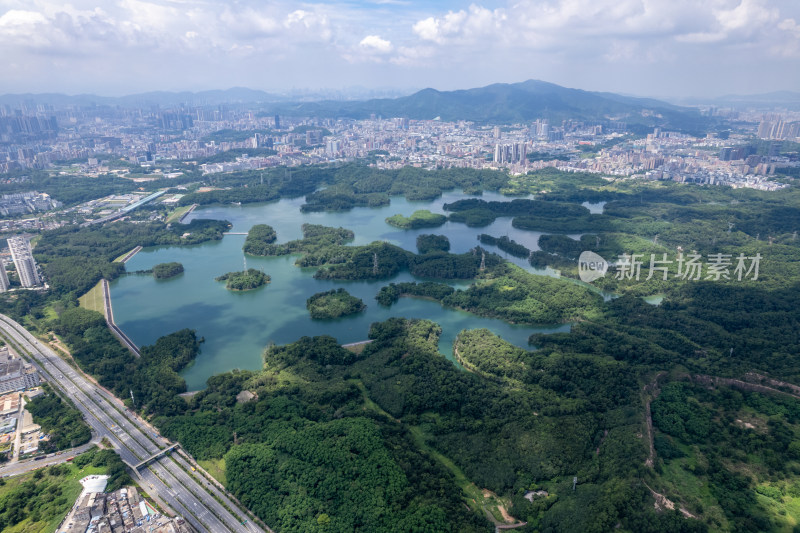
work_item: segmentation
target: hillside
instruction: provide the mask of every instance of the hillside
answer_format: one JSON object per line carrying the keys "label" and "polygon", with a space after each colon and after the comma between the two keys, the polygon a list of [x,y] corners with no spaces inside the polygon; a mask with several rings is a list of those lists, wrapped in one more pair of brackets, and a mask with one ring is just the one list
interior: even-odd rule
{"label": "hillside", "polygon": [[478,122],[499,123],[522,122],[545,118],[555,121],[571,119],[624,121],[630,124],[659,125],[680,129],[696,128],[703,120],[695,110],[676,106],[658,100],[635,98],[609,93],[600,93],[568,88],[538,80],[530,80],[512,84],[494,84],[479,88],[451,91],[440,91],[428,88],[405,97],[390,99],[378,99],[356,102],[339,102],[327,101],[298,104],[274,105],[275,111],[290,115],[347,117],[357,119],[367,118],[372,114],[388,117],[402,116],[414,119],[469,120]]}

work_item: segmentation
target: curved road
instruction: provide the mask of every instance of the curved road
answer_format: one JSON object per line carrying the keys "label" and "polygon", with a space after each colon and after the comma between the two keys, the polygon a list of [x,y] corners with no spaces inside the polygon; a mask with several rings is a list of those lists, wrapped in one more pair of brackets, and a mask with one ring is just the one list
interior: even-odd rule
{"label": "curved road", "polygon": [[[168,440],[158,436],[153,428],[139,417],[127,410],[121,401],[94,383],[68,364],[16,322],[0,313],[0,333],[14,350],[34,364],[49,382],[70,397],[96,435],[109,439],[123,460],[130,465],[135,465],[159,451],[172,445]],[[259,532],[264,531],[252,521],[248,512],[215,483],[208,479],[202,470],[192,471],[194,464],[177,452],[154,461],[139,471],[140,484],[145,491],[188,521],[197,531],[215,533],[240,531]]]}

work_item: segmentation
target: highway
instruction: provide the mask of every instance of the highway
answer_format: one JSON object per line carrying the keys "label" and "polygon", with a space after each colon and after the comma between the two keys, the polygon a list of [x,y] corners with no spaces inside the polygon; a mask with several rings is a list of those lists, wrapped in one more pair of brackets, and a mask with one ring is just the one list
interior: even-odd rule
{"label": "highway", "polygon": [[[156,434],[155,429],[140,418],[127,410],[121,401],[94,383],[50,350],[48,346],[40,342],[20,325],[5,315],[0,314],[0,332],[11,348],[34,364],[51,385],[58,388],[72,400],[96,435],[107,438],[125,462],[131,466],[174,444]],[[206,478],[203,470],[191,471],[195,464],[180,453],[173,452],[152,462],[138,471],[140,487],[160,503],[165,504],[201,532],[220,533],[230,531],[262,532],[241,506],[233,502],[230,496],[214,482]]]}
{"label": "highway", "polygon": [[88,443],[81,446],[60,452],[46,455],[45,459],[39,460],[30,459],[14,462],[10,462],[0,466],[0,476],[5,477],[13,476],[25,473],[29,471],[34,470],[55,464],[64,463],[68,459],[84,453],[101,441],[94,439]]}

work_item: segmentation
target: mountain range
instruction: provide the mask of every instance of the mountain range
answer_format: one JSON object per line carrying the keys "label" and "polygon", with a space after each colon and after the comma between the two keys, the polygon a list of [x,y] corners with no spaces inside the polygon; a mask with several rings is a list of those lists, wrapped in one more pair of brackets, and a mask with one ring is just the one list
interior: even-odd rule
{"label": "mountain range", "polygon": [[537,80],[529,80],[521,83],[499,83],[473,89],[445,91],[428,88],[403,97],[347,101],[340,100],[290,101],[287,97],[245,88],[197,92],[152,92],[119,97],[103,97],[92,95],[29,94],[0,96],[0,104],[17,105],[21,102],[45,103],[56,106],[73,105],[83,106],[104,105],[129,107],[158,105],[164,107],[183,105],[256,104],[262,112],[291,116],[306,116],[363,119],[373,115],[387,117],[407,117],[413,119],[467,120],[482,123],[505,123],[524,122],[544,118],[560,122],[563,118],[593,121],[617,121],[644,127],[658,126],[684,130],[700,128],[706,122],[697,110],[672,104],[659,100],[626,96],[612,93],[584,91]]}
{"label": "mountain range", "polygon": [[621,121],[634,124],[685,127],[701,118],[697,110],[677,106],[662,101],[568,88],[537,80],[529,80],[524,82],[508,84],[494,84],[484,87],[464,90],[444,91],[424,89],[406,97],[348,102],[321,101],[296,104],[286,103],[271,106],[275,111],[289,115],[341,117],[364,119],[373,114],[387,117],[406,117],[414,119],[468,120],[485,123],[505,123],[522,122],[545,118],[552,120],[572,119]]}

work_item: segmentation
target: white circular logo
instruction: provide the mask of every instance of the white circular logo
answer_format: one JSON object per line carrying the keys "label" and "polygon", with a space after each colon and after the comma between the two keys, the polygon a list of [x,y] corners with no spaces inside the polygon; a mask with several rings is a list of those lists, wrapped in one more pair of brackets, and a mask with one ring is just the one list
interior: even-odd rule
{"label": "white circular logo", "polygon": [[581,280],[588,283],[603,277],[607,273],[608,267],[608,263],[599,255],[590,251],[583,251],[579,258],[578,272]]}

